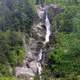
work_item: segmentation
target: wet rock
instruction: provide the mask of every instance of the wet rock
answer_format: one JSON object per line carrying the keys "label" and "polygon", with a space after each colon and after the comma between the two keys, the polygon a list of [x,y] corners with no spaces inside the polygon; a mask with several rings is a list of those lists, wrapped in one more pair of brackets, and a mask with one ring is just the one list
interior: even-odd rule
{"label": "wet rock", "polygon": [[[50,25],[51,27],[50,22],[50,21],[48,17],[49,17],[47,12],[50,7],[53,7],[55,10],[58,9],[56,5],[49,5],[51,6],[47,5],[49,6],[43,6],[45,7],[38,6],[37,9],[37,13],[41,21],[36,24],[33,25],[31,31],[31,37],[29,37],[29,43],[26,44],[25,39],[25,38],[23,39],[24,45],[24,47],[26,50],[25,60],[23,62],[23,66],[21,67],[16,67],[16,76],[20,76],[21,75],[27,77],[26,79],[29,80],[34,80],[33,78],[36,74],[40,76],[42,72],[42,65],[44,65],[44,61],[48,58],[44,55],[47,55],[48,50],[50,49],[50,45],[53,44],[52,41],[55,39],[51,38],[53,37],[49,35],[51,35]],[[50,41],[52,42],[50,44],[49,40]]]}
{"label": "wet rock", "polygon": [[15,71],[16,69],[16,77],[23,76],[21,75],[27,76],[27,75],[31,76],[35,76],[35,75],[31,69],[26,67],[16,67]]}
{"label": "wet rock", "polygon": [[29,51],[27,54],[26,59],[29,60],[35,60],[36,58],[36,57],[33,53]]}
{"label": "wet rock", "polygon": [[44,38],[46,31],[42,25],[44,24],[42,23],[38,23],[38,24],[33,26],[32,29],[32,37],[36,39],[37,40],[42,40],[40,41],[44,40]]}
{"label": "wet rock", "polygon": [[29,66],[36,75],[37,73],[37,61],[33,61],[29,63]]}

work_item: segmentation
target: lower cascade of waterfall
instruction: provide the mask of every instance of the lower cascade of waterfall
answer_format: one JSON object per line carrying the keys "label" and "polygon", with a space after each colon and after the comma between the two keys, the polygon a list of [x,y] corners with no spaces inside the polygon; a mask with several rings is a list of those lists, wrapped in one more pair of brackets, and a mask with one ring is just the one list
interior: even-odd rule
{"label": "lower cascade of waterfall", "polygon": [[42,49],[41,49],[38,57],[38,61],[42,60]]}

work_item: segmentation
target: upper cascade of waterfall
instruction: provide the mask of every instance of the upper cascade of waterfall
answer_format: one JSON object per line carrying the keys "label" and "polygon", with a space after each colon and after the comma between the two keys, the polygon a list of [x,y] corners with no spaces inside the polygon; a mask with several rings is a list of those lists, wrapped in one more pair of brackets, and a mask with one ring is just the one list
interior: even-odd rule
{"label": "upper cascade of waterfall", "polygon": [[[53,12],[53,16],[55,16],[55,15],[60,13],[64,11],[64,9],[61,9],[58,5],[54,4],[51,4],[47,5],[43,5],[45,6],[37,5],[37,10],[36,8],[38,16],[40,19],[43,19],[43,15],[44,16],[46,11],[47,11],[51,8]],[[55,13],[54,14],[54,12],[55,12]]]}
{"label": "upper cascade of waterfall", "polygon": [[39,18],[42,19],[44,15],[45,11],[45,7],[41,7],[40,4],[37,8],[37,13]]}
{"label": "upper cascade of waterfall", "polygon": [[44,44],[48,42],[49,42],[49,38],[51,33],[50,28],[51,25],[48,17],[47,10],[46,12],[46,16],[45,23],[46,31],[45,40]]}

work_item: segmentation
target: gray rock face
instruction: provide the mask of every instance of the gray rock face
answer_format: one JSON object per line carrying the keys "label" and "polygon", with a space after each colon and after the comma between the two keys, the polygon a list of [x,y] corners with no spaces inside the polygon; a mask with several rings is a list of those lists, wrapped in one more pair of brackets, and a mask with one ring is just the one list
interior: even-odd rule
{"label": "gray rock face", "polygon": [[[21,76],[22,74],[25,78],[26,77],[27,80],[34,80],[33,77],[37,75],[36,74],[40,76],[40,80],[41,79],[42,67],[41,65],[45,62],[43,62],[45,54],[43,53],[46,53],[49,49],[50,45],[49,44],[51,31],[50,30],[50,22],[48,18],[48,14],[45,15],[45,10],[49,10],[48,9],[49,6],[41,7],[38,6],[37,13],[40,19],[44,19],[45,20],[45,24],[43,21],[41,21],[37,24],[34,24],[32,27],[31,33],[32,33],[31,37],[29,39],[29,43],[26,44],[25,38],[24,40],[23,38],[24,47],[26,52],[25,59],[23,62],[23,66],[21,67],[16,67],[15,71],[16,69],[16,76]],[[56,5],[50,5],[51,8],[51,6],[55,8],[53,9],[58,9]],[[47,18],[44,18],[44,14],[46,17]]]}
{"label": "gray rock face", "polygon": [[40,22],[39,24],[35,25],[33,25],[32,30],[32,37],[29,38],[29,42],[27,45],[26,43],[24,40],[24,44],[26,44],[24,47],[25,47],[27,54],[26,52],[25,60],[23,62],[23,66],[21,67],[16,67],[16,76],[20,76],[28,78],[28,80],[32,80],[30,79],[33,78],[37,73],[37,75],[41,75],[42,69],[40,60],[41,62],[42,58],[42,51],[40,55],[39,54],[41,50],[42,49],[44,44],[43,43],[45,39],[46,29],[41,25],[44,25]]}
{"label": "gray rock face", "polygon": [[33,70],[34,73],[37,73],[37,62],[35,61],[33,61],[29,63],[29,67]]}
{"label": "gray rock face", "polygon": [[33,25],[32,28],[32,36],[35,40],[36,39],[41,42],[42,41],[44,41],[45,37],[44,37],[46,33],[45,26],[43,26],[44,24],[40,22],[41,23],[36,24],[38,25]]}
{"label": "gray rock face", "polygon": [[17,73],[16,71],[16,76],[24,75],[28,76],[26,75],[35,76],[33,72],[30,68],[24,67],[16,67]]}

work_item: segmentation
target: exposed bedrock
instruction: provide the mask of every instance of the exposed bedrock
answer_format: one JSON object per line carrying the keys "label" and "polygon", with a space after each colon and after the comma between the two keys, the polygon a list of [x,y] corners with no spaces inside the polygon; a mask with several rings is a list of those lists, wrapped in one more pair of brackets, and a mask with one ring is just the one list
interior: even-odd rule
{"label": "exposed bedrock", "polygon": [[[50,49],[51,51],[54,43],[54,37],[56,36],[52,35],[51,28],[51,24],[49,18],[48,12],[48,8],[52,7],[53,11],[54,9],[58,12],[56,14],[59,12],[60,12],[61,8],[60,10],[56,5],[51,5],[49,6],[50,5],[42,7],[41,6],[37,6],[37,13],[41,21],[36,24],[34,23],[31,30],[31,37],[29,37],[29,40],[27,44],[24,36],[23,43],[24,41],[24,47],[26,52],[25,59],[24,59],[22,67],[16,67],[16,76],[18,77],[22,77],[23,79],[24,80],[34,80],[34,78],[37,74],[40,78],[40,80],[42,80],[42,76],[41,78],[42,72],[42,65],[44,65],[44,61],[45,55],[46,53],[50,52]],[[59,11],[57,11],[58,9]]]}

